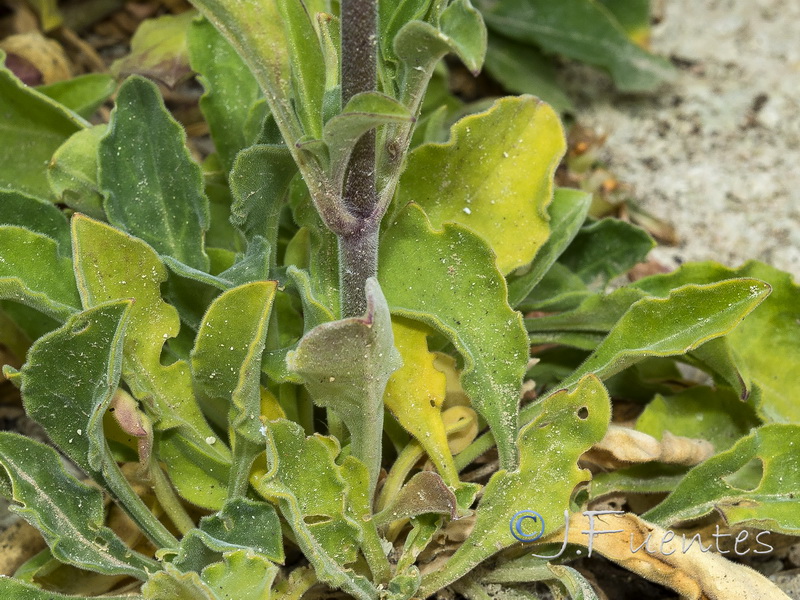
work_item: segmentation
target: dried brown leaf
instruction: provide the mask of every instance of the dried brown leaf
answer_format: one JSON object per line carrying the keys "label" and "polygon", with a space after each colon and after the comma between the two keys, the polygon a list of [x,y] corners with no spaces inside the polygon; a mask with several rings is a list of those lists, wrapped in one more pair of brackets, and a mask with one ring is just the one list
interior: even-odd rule
{"label": "dried brown leaf", "polygon": [[[592,551],[600,554],[644,578],[675,590],[684,598],[692,600],[785,600],[789,597],[773,583],[757,572],[745,566],[730,561],[718,554],[709,551],[703,552],[696,543],[687,548],[688,536],[686,541],[672,532],[646,522],[632,514],[595,516],[592,523],[586,514],[571,516],[567,536],[568,542],[587,547],[589,540],[588,530],[615,532],[591,536]],[[645,550],[643,544],[647,544],[652,553]],[[636,553],[632,550],[641,547]]]}
{"label": "dried brown leaf", "polygon": [[58,42],[44,37],[38,32],[12,35],[0,41],[0,47],[8,56],[8,60],[14,60],[27,67],[25,76],[23,80],[30,85],[49,84],[69,79],[72,75],[72,68],[64,50]]}
{"label": "dried brown leaf", "polygon": [[714,454],[714,446],[706,440],[675,436],[666,430],[660,441],[651,436],[627,427],[611,424],[603,440],[583,455],[581,461],[608,470],[618,469],[635,464],[656,461],[664,463],[691,466],[698,464]]}

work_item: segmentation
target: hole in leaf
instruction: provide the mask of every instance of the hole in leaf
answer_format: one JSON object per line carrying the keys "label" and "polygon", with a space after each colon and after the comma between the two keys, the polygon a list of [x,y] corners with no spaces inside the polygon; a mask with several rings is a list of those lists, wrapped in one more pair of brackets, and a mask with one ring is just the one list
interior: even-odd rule
{"label": "hole in leaf", "polygon": [[331,517],[327,515],[307,515],[303,517],[304,522],[308,525],[313,525],[327,523],[332,521]]}
{"label": "hole in leaf", "polygon": [[435,408],[436,407],[436,403],[435,400],[431,399],[430,402],[431,407]]}
{"label": "hole in leaf", "polygon": [[755,491],[759,486],[764,474],[764,468],[762,460],[756,457],[751,460],[736,471],[722,478],[726,483],[737,490],[746,491]]}
{"label": "hole in leaf", "polygon": [[578,418],[582,420],[586,420],[588,418],[589,414],[588,408],[586,406],[579,408],[576,414],[577,414]]}

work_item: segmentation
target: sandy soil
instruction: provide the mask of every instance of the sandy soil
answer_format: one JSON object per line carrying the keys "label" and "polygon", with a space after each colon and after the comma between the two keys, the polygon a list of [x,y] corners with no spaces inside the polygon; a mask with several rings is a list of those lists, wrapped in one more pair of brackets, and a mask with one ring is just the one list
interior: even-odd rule
{"label": "sandy soil", "polygon": [[621,181],[634,185],[634,195],[645,209],[675,225],[681,242],[677,248],[658,248],[654,256],[671,266],[682,260],[717,260],[733,267],[750,258],[763,260],[800,277],[800,49],[800,2],[793,0],[665,0],[655,7],[659,22],[653,29],[652,50],[670,57],[679,68],[676,79],[652,97],[634,97],[617,94],[607,77],[577,66],[564,76],[577,101],[579,121],[609,136],[600,157]]}

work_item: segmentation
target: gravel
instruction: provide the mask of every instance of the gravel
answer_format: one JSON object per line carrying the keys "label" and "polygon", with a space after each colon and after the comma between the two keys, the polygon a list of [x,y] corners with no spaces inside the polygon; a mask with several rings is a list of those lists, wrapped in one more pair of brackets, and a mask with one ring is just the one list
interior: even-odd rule
{"label": "gravel", "polygon": [[800,276],[800,72],[800,2],[794,0],[671,0],[656,5],[657,21],[652,33],[652,50],[671,58],[678,68],[676,79],[651,96],[638,97],[616,93],[607,76],[579,65],[568,70],[564,80],[577,104],[580,123],[608,136],[600,157],[620,180],[634,187],[634,196],[644,209],[675,225],[680,241],[678,247],[655,249],[654,257],[671,266],[687,260],[715,260],[734,267],[753,257]]}

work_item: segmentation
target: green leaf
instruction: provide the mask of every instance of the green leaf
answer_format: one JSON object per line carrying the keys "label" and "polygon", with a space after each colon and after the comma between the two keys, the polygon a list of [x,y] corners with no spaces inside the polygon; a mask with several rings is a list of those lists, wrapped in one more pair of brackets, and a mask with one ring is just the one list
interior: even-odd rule
{"label": "green leaf", "polygon": [[321,47],[325,65],[325,95],[323,99],[323,121],[327,121],[329,110],[338,111],[341,107],[341,97],[337,89],[340,85],[340,64],[341,30],[340,18],[330,13],[333,7],[325,2],[320,2],[321,6],[317,8],[307,6],[315,20],[321,43]]}
{"label": "green leaf", "polygon": [[366,287],[367,311],[365,315],[321,324],[303,336],[296,349],[287,355],[287,368],[301,377],[316,404],[331,409],[347,426],[352,439],[353,454],[367,465],[370,477],[370,490],[374,491],[379,474],[381,457],[380,451],[383,428],[383,396],[389,376],[402,365],[400,356],[394,346],[389,309],[377,280],[369,279]]}
{"label": "green leaf", "polygon": [[103,124],[76,132],[65,141],[54,153],[47,169],[47,180],[56,201],[65,204],[71,208],[94,218],[105,219],[105,213],[103,209],[103,198],[98,182],[98,152],[100,141],[107,131],[107,125]]}
{"label": "green leaf", "polygon": [[230,171],[234,160],[239,151],[250,146],[259,132],[248,128],[250,114],[256,104],[263,100],[263,93],[242,59],[224,37],[207,21],[207,20],[203,19],[193,21],[188,32],[188,47],[191,66],[198,74],[205,91],[200,100],[200,107],[209,125],[214,145],[226,173]]}
{"label": "green leaf", "polygon": [[69,228],[66,217],[58,208],[48,202],[14,191],[0,191],[0,225],[11,225],[25,228],[42,235],[49,237],[57,242],[60,254],[68,256],[71,254]]}
{"label": "green leaf", "polygon": [[[456,0],[445,9],[440,18],[440,30],[425,21],[415,20],[404,23],[393,40],[393,50],[397,57],[404,63],[407,70],[418,70],[427,71],[427,75],[418,81],[405,82],[408,87],[415,88],[422,82],[426,82],[435,64],[448,52],[453,52],[473,74],[477,74],[481,69],[486,50],[487,38],[486,28],[480,13],[473,8],[469,0]],[[409,88],[405,93],[415,93]]]}
{"label": "green leaf", "polygon": [[209,156],[204,163],[203,168],[206,179],[205,191],[209,201],[210,224],[205,237],[206,248],[209,254],[212,272],[218,272],[222,257],[243,250],[245,246],[243,237],[230,221],[233,200],[228,181],[228,173],[223,173],[223,168],[219,163],[219,155],[214,154]]}
{"label": "green leaf", "polygon": [[573,111],[573,104],[556,80],[556,69],[552,59],[544,55],[538,48],[513,41],[498,35],[490,34],[486,58],[485,70],[508,91],[517,94],[530,94],[539,98],[551,105],[559,113]]}
{"label": "green leaf", "polygon": [[279,572],[279,568],[264,558],[243,549],[223,554],[223,561],[208,566],[201,572],[201,578],[216,595],[221,600],[233,599],[240,600],[264,600],[270,598],[270,593],[273,582]]}
{"label": "green leaf", "polygon": [[[63,318],[57,320],[44,314],[38,310],[27,305],[10,300],[0,300],[0,310],[13,322],[14,326],[24,335],[25,341],[25,345],[29,346],[31,341],[35,340],[58,327],[68,316],[66,313]],[[6,342],[11,348],[12,342],[8,340]],[[24,357],[24,352],[18,356]],[[0,284],[0,289],[2,289],[2,284]]]}
{"label": "green leaf", "polygon": [[577,234],[588,213],[592,200],[592,194],[566,188],[557,188],[554,193],[553,200],[548,209],[550,234],[546,241],[538,250],[528,271],[509,280],[509,303],[514,307],[521,303],[542,280],[558,258],[569,245]]}
{"label": "green leaf", "polygon": [[160,568],[156,562],[131,550],[105,524],[105,513],[102,494],[99,489],[81,483],[65,471],[58,455],[53,449],[16,433],[0,432],[0,460],[13,490],[13,500],[20,504],[13,509],[40,531],[55,557],[62,562],[108,575],[127,575],[143,580]]}
{"label": "green leaf", "polygon": [[585,299],[577,308],[557,314],[524,319],[533,343],[544,343],[544,337],[548,337],[549,342],[562,343],[566,345],[575,345],[565,338],[578,335],[589,343],[576,346],[584,349],[593,350],[626,313],[634,302],[647,296],[644,292],[636,288],[622,287],[607,295],[599,294],[592,295]]}
{"label": "green leaf", "polygon": [[488,242],[496,254],[498,267],[504,274],[530,263],[549,235],[547,208],[553,196],[553,178],[555,169],[565,150],[566,144],[559,119],[550,107],[530,96],[504,98],[495,102],[487,112],[469,116],[457,122],[451,130],[451,140],[446,144],[426,144],[414,150],[408,157],[408,165],[401,178],[397,196],[398,206],[404,206],[409,200],[419,203],[437,230],[444,223],[459,223],[475,232]]}
{"label": "green leaf", "polygon": [[187,32],[197,13],[190,10],[177,15],[164,15],[143,21],[137,28],[131,40],[131,50],[128,55],[114,62],[111,66],[112,73],[119,79],[135,74],[159,81],[171,88],[188,79],[192,76],[187,47]]}
{"label": "green leaf", "polygon": [[312,290],[312,283],[309,275],[307,271],[298,269],[293,266],[289,266],[287,270],[287,274],[291,279],[300,294],[300,298],[303,306],[303,333],[306,333],[318,325],[327,322],[336,320],[328,308],[318,301],[315,297]]}
{"label": "green leaf", "polygon": [[220,273],[218,278],[230,282],[230,286],[241,285],[257,281],[262,281],[268,278],[270,273],[270,263],[274,254],[270,246],[262,236],[255,236],[252,240],[248,240],[246,253],[236,255],[234,264]]}
{"label": "green leaf", "polygon": [[263,443],[263,435],[260,431],[260,366],[270,312],[278,282],[255,282],[228,290],[214,300],[208,310],[199,329],[191,357],[193,381],[199,398],[212,408],[207,412],[223,414],[227,422],[229,409],[233,418],[229,424],[236,432],[257,443]]}
{"label": "green leaf", "polygon": [[769,295],[771,287],[757,279],[736,279],[703,286],[689,285],[673,290],[667,298],[644,298],[634,303],[590,357],[561,385],[566,387],[576,384],[585,374],[594,373],[603,380],[648,356],[674,356],[694,350],[705,342],[729,333],[756,307]]}
{"label": "green leaf", "polygon": [[[8,301],[0,301],[0,339],[5,346],[9,355],[5,360],[9,368],[14,364],[18,364],[22,362],[31,344],[31,338],[18,322],[10,314],[7,309]],[[13,380],[14,376],[9,373],[5,373],[6,380]],[[21,308],[28,309],[22,305],[16,304],[17,309]],[[38,313],[34,313],[38,317],[42,317]],[[40,320],[47,320],[46,316],[45,318]]]}
{"label": "green leaf", "polygon": [[501,469],[491,477],[476,511],[477,518],[473,532],[439,571],[425,576],[419,596],[425,597],[467,573],[484,560],[502,549],[517,543],[508,527],[519,511],[536,511],[544,522],[540,524],[544,537],[564,526],[564,511],[569,508],[575,487],[590,479],[590,472],[578,467],[577,462],[581,455],[604,436],[610,420],[610,404],[608,395],[598,378],[588,376],[580,381],[572,393],[562,390],[536,404],[538,414],[536,418],[521,429],[519,437],[520,463],[516,470]]}
{"label": "green leaf", "polygon": [[646,48],[650,35],[650,22],[651,18],[650,9],[651,0],[599,0],[609,11],[618,22],[631,40],[641,46]]}
{"label": "green leaf", "polygon": [[593,500],[609,494],[627,493],[642,494],[666,493],[673,491],[682,480],[688,470],[687,466],[656,463],[645,463],[614,471],[597,473],[592,477],[590,498]]}
{"label": "green leaf", "polygon": [[740,360],[733,350],[726,336],[707,342],[689,354],[687,358],[696,366],[716,377],[714,381],[719,381],[731,387],[738,395],[741,400],[745,400],[749,398],[752,386],[749,376],[743,373],[739,365]]}
{"label": "green leaf", "polygon": [[72,78],[68,80],[37,87],[37,91],[75,112],[85,119],[89,119],[97,110],[114,92],[116,88],[116,82],[110,75],[99,73],[90,73]]}
{"label": "green leaf", "polygon": [[382,124],[391,123],[414,122],[413,117],[406,106],[394,99],[378,92],[366,92],[354,95],[348,102],[341,114],[333,117],[324,125],[323,140],[326,144],[330,153],[331,171],[339,182],[343,182],[346,168],[353,149],[360,138],[370,130]]}
{"label": "green leaf", "polygon": [[[89,598],[73,596],[68,596],[49,591],[4,575],[0,575],[0,595],[6,598],[12,598],[15,600],[90,600]],[[103,596],[107,600],[143,600],[142,596],[125,594],[121,596]]]}
{"label": "green leaf", "polygon": [[290,98],[290,67],[288,41],[278,6],[278,0],[244,0],[236,2],[219,2],[215,0],[197,0],[194,5],[225,37],[244,60],[265,93],[270,109],[289,144],[295,143],[303,134],[301,125],[296,116]]}
{"label": "green leaf", "polygon": [[402,554],[398,560],[397,571],[399,573],[411,567],[415,570],[414,564],[421,553],[426,549],[437,533],[441,530],[443,519],[440,515],[430,514],[415,518],[411,521],[412,527],[408,534],[404,543]]}
{"label": "green leaf", "polygon": [[478,0],[477,4],[490,28],[517,41],[538,45],[546,52],[559,54],[608,70],[620,91],[631,92],[651,91],[665,80],[672,77],[674,71],[667,60],[652,55],[630,41],[625,33],[608,10],[594,0],[575,0],[568,2],[552,2],[548,0]]}
{"label": "green leaf", "polygon": [[180,359],[167,366],[161,365],[161,353],[165,342],[179,333],[179,318],[176,310],[161,299],[160,285],[166,280],[166,270],[155,251],[143,242],[109,226],[76,214],[72,220],[75,269],[84,306],[90,307],[112,300],[134,298],[124,345],[123,375],[134,396],[141,401],[161,436],[157,439],[157,453],[166,464],[173,482],[184,497],[206,508],[219,508],[224,499],[230,460],[229,453],[207,424],[197,404],[192,391],[189,364]]}
{"label": "green leaf", "polygon": [[182,573],[172,564],[165,564],[164,571],[157,573],[148,579],[142,588],[144,600],[220,600],[213,592],[209,586],[202,581],[199,574],[195,572]]}
{"label": "green leaf", "polygon": [[206,543],[213,549],[223,552],[239,549],[248,549],[262,555],[274,562],[281,563],[285,560],[280,522],[274,507],[268,503],[244,498],[235,498],[227,501],[219,512],[201,519],[199,527],[202,532],[206,534]]}
{"label": "green leaf", "polygon": [[791,275],[760,262],[752,261],[737,269],[730,269],[716,263],[696,263],[684,266],[672,274],[648,277],[637,282],[635,286],[657,295],[667,289],[688,283],[708,283],[735,277],[756,277],[772,285],[773,293],[749,317],[726,338],[736,358],[736,362],[746,380],[751,380],[760,390],[760,397],[754,397],[754,402],[760,416],[768,421],[783,422],[800,422],[800,404],[796,400],[796,390],[800,389],[800,288],[792,279]]}
{"label": "green leaf", "polygon": [[[506,282],[495,266],[494,255],[485,243],[470,231],[456,224],[445,224],[442,231],[435,231],[419,206],[413,204],[404,209],[383,235],[379,255],[379,273],[392,313],[422,321],[442,333],[452,342],[464,361],[461,382],[474,407],[488,422],[497,440],[502,466],[512,469],[517,463],[516,451],[517,413],[521,383],[529,356],[528,343],[520,315],[512,310],[506,301]],[[408,261],[410,256],[416,257],[412,264]]]}
{"label": "green leaf", "polygon": [[[101,470],[106,449],[103,431],[103,416],[110,404],[119,381],[122,346],[125,326],[130,310],[130,300],[101,305],[74,315],[59,329],[39,339],[30,349],[26,363],[21,370],[22,380],[21,389],[26,412],[44,428],[50,439],[68,456],[87,473],[95,475]],[[53,402],[58,397],[61,403]]]}
{"label": "green leaf", "polygon": [[257,145],[242,151],[235,160],[230,177],[230,185],[234,201],[231,207],[231,221],[249,241],[256,236],[262,236],[267,242],[272,250],[272,266],[275,266],[275,258],[278,245],[278,234],[281,212],[284,206],[290,183],[297,172],[297,168],[286,146],[266,145]]}
{"label": "green leaf", "polygon": [[581,279],[567,267],[558,262],[554,262],[531,292],[520,304],[517,308],[523,312],[537,311],[552,312],[568,311],[576,308],[586,299],[593,294]]}
{"label": "green leaf", "polygon": [[152,83],[139,77],[131,77],[121,85],[108,133],[99,144],[99,183],[107,196],[104,206],[110,222],[147,242],[162,254],[169,255],[194,268],[208,270],[208,259],[203,248],[203,234],[208,227],[209,211],[200,168],[191,158],[185,144],[185,132],[166,109],[157,87]]}
{"label": "green leaf", "polygon": [[351,519],[360,526],[362,539],[361,544],[362,552],[366,559],[373,577],[373,581],[380,584],[384,584],[392,578],[392,569],[389,563],[383,539],[378,534],[376,520],[373,515],[373,495],[370,489],[368,471],[365,465],[353,456],[347,456],[341,463],[341,473],[348,485],[346,508]]}
{"label": "green leaf", "polygon": [[[585,299],[577,308],[557,314],[526,319],[525,322],[532,344],[547,344],[556,343],[593,351],[634,302],[646,296],[646,292],[636,287],[627,286],[616,290],[608,295],[594,294]],[[708,341],[687,354],[684,360],[716,376],[718,380],[736,390],[742,400],[749,396],[750,382],[737,364],[738,360],[725,336]]]}
{"label": "green leaf", "polygon": [[288,47],[289,60],[291,67],[291,79],[296,109],[306,135],[316,139],[320,138],[322,131],[322,110],[326,79],[325,64],[319,37],[305,4],[294,0],[274,0],[282,19]]}
{"label": "green leaf", "polygon": [[158,544],[173,544],[176,540],[158,521],[129,485],[116,463],[107,444],[103,426],[103,419],[119,385],[124,334],[131,308],[130,299],[104,304],[72,316],[61,328],[39,339],[30,349],[27,362],[21,371],[22,381],[21,389],[26,412],[43,427],[52,441],[82,469],[113,492],[130,513],[135,522]]}
{"label": "green leaf", "polygon": [[717,453],[726,450],[740,438],[748,434],[751,429],[759,425],[759,420],[751,406],[742,402],[734,393],[724,388],[715,389],[703,386],[695,386],[672,396],[656,395],[636,421],[636,429],[660,440],[666,430],[674,435],[705,440],[713,444]]}
{"label": "green leaf", "polygon": [[481,578],[481,582],[492,583],[530,583],[536,581],[543,581],[552,589],[556,581],[559,592],[554,593],[557,598],[562,586],[567,591],[568,597],[577,600],[599,600],[590,582],[578,571],[568,566],[549,563],[538,557],[524,554],[522,557],[503,563]]}
{"label": "green leaf", "polygon": [[587,215],[592,202],[592,195],[576,190],[565,188],[557,188],[553,196],[553,201],[548,208],[548,214],[550,218],[550,234],[546,241],[539,249],[533,262],[528,269],[518,276],[510,278],[508,284],[508,295],[510,306],[516,306],[521,303],[542,280],[558,258],[570,244],[577,234]]}
{"label": "green leaf", "polygon": [[57,242],[51,238],[21,227],[0,225],[0,297],[16,301],[31,307],[59,321],[63,321],[80,308],[80,299],[72,270],[71,258],[60,255]]}
{"label": "green leaf", "polygon": [[740,524],[761,529],[795,535],[800,531],[800,517],[796,491],[800,486],[800,453],[796,452],[800,444],[800,425],[770,424],[758,428],[750,435],[738,441],[732,448],[709,459],[691,470],[668,498],[643,515],[644,519],[665,526],[685,520],[698,518],[713,511],[719,512],[728,525]]}
{"label": "green leaf", "polygon": [[480,13],[474,8],[469,0],[455,0],[442,12],[440,22],[441,33],[448,39],[452,50],[462,61],[467,68],[476,76],[482,68],[487,48],[487,30]]}
{"label": "green leaf", "polygon": [[[235,254],[235,263],[217,275],[212,275],[188,266],[168,256],[161,257],[172,273],[184,279],[203,284],[222,291],[248,283],[265,280],[269,275],[269,263],[273,253],[264,238],[256,235],[248,244],[247,251],[243,254]],[[188,322],[187,313],[178,306],[182,318]],[[194,328],[199,327],[201,318],[197,317],[196,324],[190,325]],[[211,300],[211,296],[206,301],[200,302],[202,309],[206,308],[207,301]],[[187,293],[191,295],[191,287]]]}
{"label": "green leaf", "polygon": [[306,267],[310,275],[310,292],[333,315],[340,315],[339,272],[339,258],[337,238],[323,223],[311,200],[308,190],[301,179],[295,177],[290,188],[289,200],[295,221],[301,228],[307,238],[307,265],[296,265]]}
{"label": "green leaf", "polygon": [[400,29],[408,22],[424,19],[433,0],[397,0],[393,2],[378,2],[379,47],[385,61],[392,61],[396,60],[393,47],[394,40]]}
{"label": "green leaf", "polygon": [[[361,529],[348,515],[346,506],[347,486],[341,467],[334,462],[340,450],[336,439],[317,435],[306,437],[299,424],[283,419],[267,422],[266,430],[267,436],[266,469],[254,471],[250,482],[264,498],[277,504],[292,530],[297,544],[314,567],[319,579],[336,588],[340,588],[361,600],[377,600],[379,594],[369,581],[342,566],[353,561],[360,541]],[[307,465],[314,465],[314,469],[309,469]]]}
{"label": "green leaf", "polygon": [[45,174],[48,163],[55,150],[74,133],[89,126],[82,118],[41,93],[29,88],[4,67],[4,53],[0,52],[0,112],[3,116],[1,128],[3,142],[0,146],[0,189],[10,190],[15,189],[32,196],[46,199],[51,197]]}
{"label": "green leaf", "polygon": [[606,218],[585,227],[579,232],[566,250],[561,254],[559,261],[570,269],[592,288],[603,289],[611,279],[626,272],[635,265],[645,260],[648,253],[655,245],[655,241],[643,230],[618,219]]}

